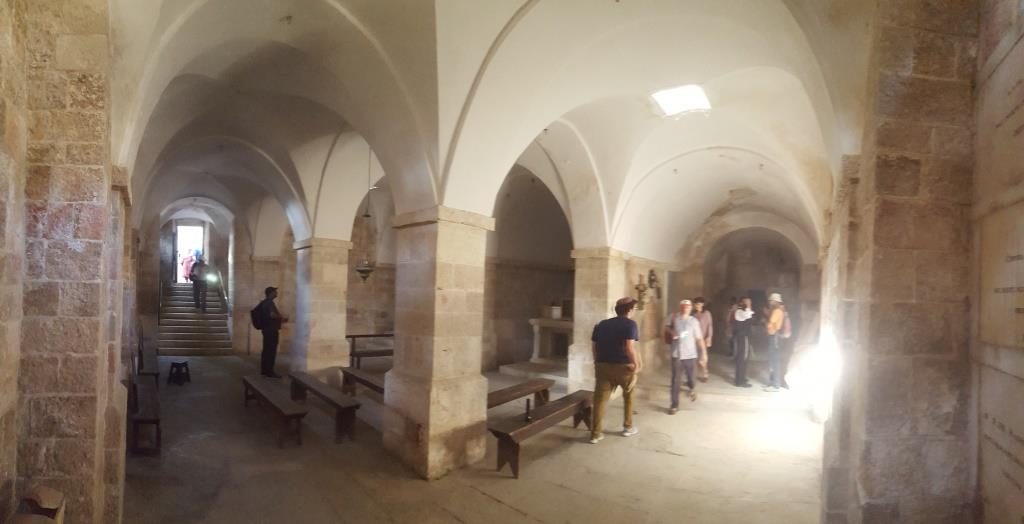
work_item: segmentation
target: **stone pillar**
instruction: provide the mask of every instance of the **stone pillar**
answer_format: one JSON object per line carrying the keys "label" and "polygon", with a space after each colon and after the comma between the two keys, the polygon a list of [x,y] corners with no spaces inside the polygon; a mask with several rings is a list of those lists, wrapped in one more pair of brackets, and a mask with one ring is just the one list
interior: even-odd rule
{"label": "stone pillar", "polygon": [[69,524],[104,521],[105,505],[105,436],[111,375],[109,367],[110,293],[106,248],[120,221],[120,210],[112,200],[108,136],[108,72],[107,3],[88,0],[14,2],[15,10],[24,6],[28,35],[26,41],[29,123],[27,151],[30,165],[24,190],[26,199],[26,284],[22,301],[8,300],[23,307],[18,466],[19,485],[27,487],[41,480],[67,494]]}
{"label": "stone pillar", "polygon": [[352,245],[348,241],[318,238],[297,243],[296,288],[296,310],[291,355],[293,369],[316,371],[331,367],[349,366],[349,348],[346,339],[346,298],[348,282],[348,253]]}
{"label": "stone pillar", "polygon": [[628,286],[626,275],[626,255],[611,248],[574,249],[572,256],[575,262],[574,321],[573,343],[570,347],[568,369],[568,388],[569,392],[581,389],[593,390],[594,385],[594,366],[591,342],[592,328],[600,321],[613,316],[615,301],[623,296]]}
{"label": "stone pillar", "polygon": [[864,144],[849,225],[850,246],[839,264],[849,268],[850,289],[841,311],[845,337],[841,404],[837,406],[842,434],[830,435],[849,451],[825,472],[825,521],[830,522],[971,522],[969,395],[967,276],[970,246],[968,213],[972,187],[972,79],[975,65],[977,16],[975,1],[943,2],[938,9],[929,2],[881,2],[874,30],[874,52]]}
{"label": "stone pillar", "polygon": [[453,469],[483,458],[486,447],[486,379],[480,374],[483,321],[484,278],[487,232],[493,229],[494,219],[467,212],[438,207],[397,217],[393,220],[397,231],[397,285],[394,367],[386,375],[385,403],[390,408],[384,422],[384,444],[426,478],[438,478]]}

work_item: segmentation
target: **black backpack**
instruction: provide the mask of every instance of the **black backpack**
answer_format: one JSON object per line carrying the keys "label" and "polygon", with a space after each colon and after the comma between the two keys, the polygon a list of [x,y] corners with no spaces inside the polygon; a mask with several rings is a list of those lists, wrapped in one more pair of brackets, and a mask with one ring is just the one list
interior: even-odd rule
{"label": "black backpack", "polygon": [[260,308],[260,305],[258,305],[250,311],[251,321],[254,328],[258,330],[262,330],[264,325],[262,311]]}

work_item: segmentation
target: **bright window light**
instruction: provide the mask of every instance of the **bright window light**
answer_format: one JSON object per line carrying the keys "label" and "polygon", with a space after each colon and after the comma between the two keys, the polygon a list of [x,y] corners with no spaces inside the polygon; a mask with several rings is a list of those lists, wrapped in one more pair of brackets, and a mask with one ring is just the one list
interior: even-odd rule
{"label": "bright window light", "polygon": [[690,112],[705,112],[711,109],[710,103],[704,91],[700,86],[691,84],[671,88],[655,92],[652,96],[665,116],[673,116]]}

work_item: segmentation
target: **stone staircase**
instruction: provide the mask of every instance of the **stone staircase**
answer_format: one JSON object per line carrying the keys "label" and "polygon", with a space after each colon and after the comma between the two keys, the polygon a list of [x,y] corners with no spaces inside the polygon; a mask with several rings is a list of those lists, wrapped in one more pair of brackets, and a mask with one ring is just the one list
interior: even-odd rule
{"label": "stone staircase", "polygon": [[191,284],[182,284],[177,283],[164,286],[160,307],[159,354],[173,356],[232,355],[232,345],[228,327],[228,317],[226,305],[221,297],[219,284],[207,286],[207,312],[202,312],[194,308]]}

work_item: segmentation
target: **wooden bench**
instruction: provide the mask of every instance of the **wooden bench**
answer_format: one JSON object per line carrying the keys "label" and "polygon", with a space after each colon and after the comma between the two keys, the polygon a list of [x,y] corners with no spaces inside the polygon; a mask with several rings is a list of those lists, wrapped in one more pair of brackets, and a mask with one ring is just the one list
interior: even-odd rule
{"label": "wooden bench", "polygon": [[554,385],[554,381],[550,379],[532,379],[509,387],[487,393],[488,395],[487,408],[489,409],[518,399],[533,394],[535,407],[539,407],[547,403],[550,397],[550,388]]}
{"label": "wooden bench", "polygon": [[[252,375],[243,377],[245,407],[247,407],[250,400],[256,399],[261,400],[270,405],[282,418],[283,426],[278,442],[279,447],[284,447],[284,442],[289,433],[294,433],[297,439],[298,444],[302,445],[301,421],[308,411],[305,407],[294,402],[290,399],[287,391],[276,380],[261,376]],[[293,424],[295,429],[291,430]]]}
{"label": "wooden bench", "polygon": [[549,402],[531,411],[527,420],[527,413],[511,417],[488,421],[488,430],[498,439],[497,470],[501,470],[505,464],[510,464],[514,477],[519,478],[519,454],[520,444],[525,440],[559,423],[570,416],[573,418],[573,428],[578,427],[582,421],[589,429],[592,405],[593,391],[579,390],[569,395]]}
{"label": "wooden bench", "polygon": [[156,350],[151,348],[146,349],[140,341],[138,349],[138,367],[137,374],[141,376],[152,376],[156,380],[157,388],[159,383],[159,365],[158,354]]}
{"label": "wooden bench", "polygon": [[[161,446],[162,437],[161,432],[158,387],[158,382],[153,375],[138,375],[131,377],[129,392],[129,421],[131,428],[131,449],[133,453],[159,453]],[[152,425],[155,429],[154,447],[150,448],[140,448],[139,443],[139,427],[144,425]]]}
{"label": "wooden bench", "polygon": [[326,402],[335,408],[335,441],[340,442],[345,434],[354,439],[356,411],[360,406],[359,402],[307,373],[293,370],[289,375],[291,380],[291,400],[296,401],[304,401],[307,396],[307,391],[311,391]]}
{"label": "wooden bench", "polygon": [[349,335],[345,337],[349,340],[350,350],[350,356],[352,363],[352,368],[361,369],[361,360],[364,358],[379,357],[389,357],[394,355],[394,349],[363,349],[361,350],[357,348],[357,341],[363,339],[389,338],[393,338],[394,334],[379,334]]}
{"label": "wooden bench", "polygon": [[383,395],[385,390],[384,381],[376,375],[351,367],[340,368],[343,375],[342,387],[342,391],[351,395],[355,394],[356,383],[361,384]]}

